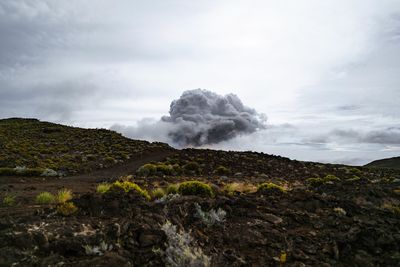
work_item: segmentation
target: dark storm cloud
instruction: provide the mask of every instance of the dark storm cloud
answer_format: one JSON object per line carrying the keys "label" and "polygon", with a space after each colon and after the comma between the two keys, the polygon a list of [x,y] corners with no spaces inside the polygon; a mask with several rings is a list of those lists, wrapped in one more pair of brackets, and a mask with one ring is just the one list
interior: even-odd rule
{"label": "dark storm cloud", "polygon": [[170,106],[170,116],[164,116],[161,120],[174,126],[169,132],[168,135],[174,143],[184,146],[190,145],[195,146],[199,146],[207,144],[213,144],[228,140],[242,134],[249,134],[261,129],[265,128],[265,116],[258,114],[255,110],[245,106],[237,96],[233,94],[222,96],[207,90],[197,89],[184,92],[179,99],[173,101]]}

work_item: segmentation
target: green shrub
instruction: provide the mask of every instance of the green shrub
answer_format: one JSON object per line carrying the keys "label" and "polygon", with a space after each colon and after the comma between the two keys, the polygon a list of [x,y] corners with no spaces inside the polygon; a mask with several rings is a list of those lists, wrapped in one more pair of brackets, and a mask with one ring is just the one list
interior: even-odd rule
{"label": "green shrub", "polygon": [[340,181],[340,178],[339,178],[334,175],[327,175],[323,178],[310,178],[306,179],[306,183],[314,187],[316,187],[326,183],[331,182]]}
{"label": "green shrub", "polygon": [[210,186],[210,185],[204,183],[199,181],[187,181],[180,184],[179,183],[178,192],[182,195],[195,195],[207,197],[211,197],[213,196],[213,192]]}
{"label": "green shrub", "polygon": [[56,199],[57,203],[65,203],[70,200],[71,200],[73,195],[71,190],[67,189],[62,189],[60,190],[59,190],[56,196]]}
{"label": "green shrub", "polygon": [[8,194],[4,196],[2,203],[5,206],[13,206],[15,204],[15,200],[16,196]]}
{"label": "green shrub", "polygon": [[149,163],[140,167],[137,171],[137,173],[141,176],[145,176],[154,175],[156,173],[157,169],[156,165],[154,164]]}
{"label": "green shrub", "polygon": [[107,192],[111,188],[111,184],[105,183],[100,183],[102,184],[98,184],[96,188],[96,192],[102,194]]}
{"label": "green shrub", "polygon": [[42,192],[36,196],[36,203],[41,204],[47,204],[54,203],[55,201],[55,196],[48,192]]}
{"label": "green shrub", "polygon": [[69,216],[76,212],[79,209],[73,204],[75,203],[69,202],[65,202],[63,203],[59,203],[61,204],[57,205],[57,212],[62,215],[65,216]]}
{"label": "green shrub", "polygon": [[151,194],[153,198],[154,199],[158,199],[162,198],[166,194],[165,190],[161,188],[156,188],[158,189],[154,189]]}
{"label": "green shrub", "polygon": [[156,172],[162,174],[167,175],[171,175],[173,173],[173,169],[172,165],[158,164],[156,166]]}
{"label": "green shrub", "polygon": [[152,199],[151,198],[147,191],[142,189],[138,185],[133,182],[127,181],[117,181],[113,183],[110,189],[111,190],[115,189],[113,188],[118,188],[122,189],[126,192],[128,192],[132,190],[134,190],[140,195],[144,197],[148,200]]}
{"label": "green shrub", "polygon": [[231,173],[230,169],[227,168],[223,166],[219,166],[215,171],[215,173],[217,173],[219,175],[229,175]]}
{"label": "green shrub", "polygon": [[182,173],[182,169],[180,165],[176,163],[172,165],[174,175],[175,174],[180,174]]}
{"label": "green shrub", "polygon": [[353,175],[353,177],[346,180],[346,181],[351,182],[353,182],[361,180],[361,178],[360,177],[355,175],[354,177]]}
{"label": "green shrub", "polygon": [[286,189],[281,186],[274,184],[275,183],[265,182],[267,183],[263,183],[257,186],[257,192],[266,191],[270,191],[274,192],[285,193],[286,191]]}
{"label": "green shrub", "polygon": [[200,173],[200,165],[196,162],[189,162],[183,166],[184,171],[189,173],[193,172],[196,173]]}
{"label": "green shrub", "polygon": [[333,182],[342,180],[334,175],[329,174],[327,175],[326,175],[323,179],[325,183],[328,182]]}
{"label": "green shrub", "polygon": [[169,184],[166,190],[167,195],[168,194],[178,194],[178,188],[179,186],[175,184]]}

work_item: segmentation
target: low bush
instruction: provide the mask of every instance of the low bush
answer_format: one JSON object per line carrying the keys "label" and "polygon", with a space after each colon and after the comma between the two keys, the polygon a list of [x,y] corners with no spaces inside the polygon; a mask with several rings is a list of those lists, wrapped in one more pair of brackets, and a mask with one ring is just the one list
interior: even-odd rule
{"label": "low bush", "polygon": [[65,216],[69,216],[75,213],[79,209],[73,204],[75,203],[69,202],[65,202],[57,205],[57,212],[62,215]]}
{"label": "low bush", "polygon": [[178,193],[182,195],[196,195],[206,197],[211,197],[213,196],[213,192],[211,187],[207,184],[199,181],[187,181],[180,184],[179,185],[178,189]]}
{"label": "low bush", "polygon": [[267,183],[263,183],[259,185],[258,184],[257,190],[258,192],[267,191],[283,193],[286,193],[286,189],[283,187],[270,182],[265,182]]}
{"label": "low bush", "polygon": [[230,169],[227,168],[223,166],[219,166],[215,171],[216,174],[221,175],[229,175],[231,173]]}
{"label": "low bush", "polygon": [[306,179],[306,183],[314,187],[319,186],[326,183],[331,183],[342,180],[334,175],[328,174],[330,175],[327,175],[323,178],[310,178]]}
{"label": "low bush", "polygon": [[178,190],[179,186],[176,184],[169,184],[166,190],[167,195],[168,194],[178,194]]}
{"label": "low bush", "polygon": [[166,195],[166,194],[165,190],[161,188],[156,188],[158,189],[154,189],[151,194],[154,200],[155,199],[159,199]]}
{"label": "low bush", "polygon": [[156,167],[156,172],[160,174],[169,175],[171,175],[173,172],[173,166],[171,165],[161,164],[157,164]]}
{"label": "low bush", "polygon": [[151,198],[147,191],[143,189],[139,186],[133,182],[127,181],[117,181],[113,183],[110,189],[110,190],[117,189],[121,189],[127,192],[134,190],[140,195],[147,199],[148,200],[152,199]]}
{"label": "low bush", "polygon": [[111,188],[111,184],[105,183],[100,183],[102,184],[98,184],[96,188],[96,192],[102,194],[107,192]]}
{"label": "low bush", "polygon": [[8,194],[6,195],[5,195],[2,201],[2,204],[5,206],[13,206],[15,204],[15,200],[16,196]]}
{"label": "low bush", "polygon": [[189,162],[183,166],[184,171],[188,173],[192,173],[193,172],[198,174],[199,172],[200,174],[200,165],[196,162]]}
{"label": "low bush", "polygon": [[137,173],[141,176],[145,176],[154,175],[156,173],[157,169],[156,165],[154,164],[149,163],[140,167],[137,171]]}
{"label": "low bush", "polygon": [[72,199],[73,195],[71,190],[67,189],[62,189],[60,190],[59,190],[56,196],[56,199],[57,203],[65,203],[70,200]]}
{"label": "low bush", "polygon": [[42,192],[36,196],[36,203],[41,204],[50,204],[55,202],[55,198],[54,195],[48,192]]}
{"label": "low bush", "polygon": [[58,172],[52,169],[48,169],[50,168],[46,169],[42,172],[41,176],[50,177],[54,177],[59,175]]}

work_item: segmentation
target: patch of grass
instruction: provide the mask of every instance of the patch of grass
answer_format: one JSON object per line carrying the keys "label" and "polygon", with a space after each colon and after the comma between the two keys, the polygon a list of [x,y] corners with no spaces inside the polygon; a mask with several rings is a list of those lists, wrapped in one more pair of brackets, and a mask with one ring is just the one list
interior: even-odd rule
{"label": "patch of grass", "polygon": [[157,188],[153,190],[151,194],[154,200],[155,199],[159,199],[165,196],[166,194],[165,190],[161,188]]}
{"label": "patch of grass", "polygon": [[57,203],[65,203],[70,200],[72,199],[73,195],[71,190],[67,189],[62,189],[57,192],[56,199]]}
{"label": "patch of grass", "polygon": [[128,192],[132,190],[135,190],[138,194],[142,196],[148,200],[152,199],[151,198],[148,192],[140,187],[136,183],[128,181],[117,181],[113,183],[110,189],[111,191],[113,188],[117,188],[122,189],[126,192]]}
{"label": "patch of grass", "polygon": [[7,207],[14,206],[15,202],[15,200],[16,196],[14,195],[8,194],[6,195],[5,195],[2,201],[2,204],[5,206],[9,206]]}
{"label": "patch of grass", "polygon": [[211,186],[205,183],[198,181],[187,181],[180,184],[179,183],[178,192],[182,195],[196,195],[206,197],[211,197],[213,196],[213,192]]}
{"label": "patch of grass", "polygon": [[223,189],[223,191],[227,193],[228,195],[232,195],[235,193],[250,193],[255,192],[257,191],[257,187],[252,184],[244,183],[233,182],[233,183],[226,184]]}
{"label": "patch of grass", "polygon": [[36,203],[41,204],[50,204],[55,202],[55,198],[54,195],[48,192],[42,192],[36,196]]}
{"label": "patch of grass", "polygon": [[79,209],[73,204],[75,203],[69,202],[65,202],[63,203],[59,203],[61,204],[57,205],[57,213],[58,213],[64,216],[69,216],[75,213]]}
{"label": "patch of grass", "polygon": [[96,188],[96,192],[102,194],[107,193],[105,192],[109,191],[112,185],[108,183],[100,183],[102,184],[98,184]]}
{"label": "patch of grass", "polygon": [[266,191],[271,191],[275,192],[286,193],[286,189],[283,187],[270,182],[265,182],[267,183],[263,183],[257,186],[257,192]]}

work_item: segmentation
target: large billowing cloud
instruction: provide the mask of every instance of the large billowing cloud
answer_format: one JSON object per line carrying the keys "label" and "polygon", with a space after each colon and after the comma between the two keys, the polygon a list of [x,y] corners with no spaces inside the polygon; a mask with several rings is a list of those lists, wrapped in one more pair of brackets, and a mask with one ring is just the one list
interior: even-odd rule
{"label": "large billowing cloud", "polygon": [[222,96],[207,90],[197,89],[193,90],[185,91],[180,98],[172,102],[170,108],[170,116],[164,116],[161,120],[174,125],[168,133],[174,143],[184,146],[190,145],[197,146],[208,144],[213,144],[233,138],[239,135],[252,133],[265,127],[266,116],[262,114],[258,114],[255,110],[245,106],[237,96],[233,94]]}

